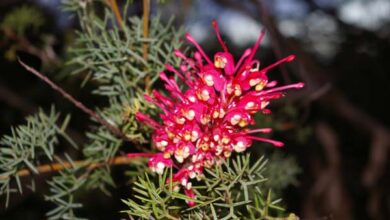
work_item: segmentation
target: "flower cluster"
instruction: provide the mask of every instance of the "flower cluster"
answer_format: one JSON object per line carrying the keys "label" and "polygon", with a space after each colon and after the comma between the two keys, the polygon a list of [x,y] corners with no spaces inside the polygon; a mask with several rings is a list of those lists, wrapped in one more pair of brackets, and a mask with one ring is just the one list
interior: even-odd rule
{"label": "flower cluster", "polygon": [[[269,81],[267,74],[269,70],[284,62],[291,62],[294,58],[294,54],[264,68],[260,68],[260,62],[253,58],[264,35],[263,31],[254,46],[246,50],[236,64],[220,36],[218,24],[214,21],[213,26],[223,51],[215,54],[213,62],[189,33],[185,38],[197,48],[191,59],[178,50],[174,53],[184,61],[178,70],[167,64],[166,70],[172,73],[170,77],[164,72],[160,72],[160,77],[165,83],[165,88],[170,96],[165,96],[157,91],[153,91],[153,98],[145,94],[145,99],[154,104],[163,111],[160,115],[163,124],[158,123],[143,113],[136,113],[137,120],[145,123],[155,129],[152,139],[155,147],[160,152],[152,156],[149,161],[149,166],[152,171],[162,174],[164,168],[173,166],[179,170],[174,174],[173,180],[180,183],[184,188],[185,193],[190,197],[194,197],[190,179],[201,177],[204,169],[229,157],[234,152],[242,152],[251,146],[253,140],[265,142],[281,147],[284,143],[253,135],[257,133],[270,133],[270,128],[250,129],[246,127],[255,123],[253,117],[255,113],[260,112],[267,114],[271,112],[267,108],[271,100],[283,97],[282,91],[291,88],[303,88],[303,82],[280,87],[276,87],[276,81]],[[177,77],[184,83],[181,88],[173,76]]]}

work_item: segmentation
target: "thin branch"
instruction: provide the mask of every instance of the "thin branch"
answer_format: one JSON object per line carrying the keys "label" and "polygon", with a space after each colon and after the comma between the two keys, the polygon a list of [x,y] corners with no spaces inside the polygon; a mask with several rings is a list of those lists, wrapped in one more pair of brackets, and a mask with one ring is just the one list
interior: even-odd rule
{"label": "thin branch", "polygon": [[[126,155],[128,156],[118,156],[113,158],[107,162],[97,163],[92,162],[83,160],[75,161],[71,163],[69,162],[55,163],[42,165],[37,167],[39,174],[43,174],[48,173],[62,171],[62,170],[74,167],[86,167],[88,171],[89,170],[92,170],[106,165],[115,166],[121,165],[125,165],[129,164],[133,162],[135,157],[149,157],[153,155],[154,154],[142,153],[138,153],[136,154],[132,154],[132,156]],[[29,176],[33,174],[32,173],[29,169],[20,169],[16,174],[16,176],[23,177]],[[5,180],[11,177],[9,176],[0,176],[0,180]]]}
{"label": "thin branch", "polygon": [[107,2],[111,8],[111,9],[113,12],[116,18],[118,24],[120,28],[123,28],[123,19],[120,13],[119,8],[117,4],[116,0],[107,0]]}
{"label": "thin branch", "polygon": [[[149,25],[150,7],[150,0],[143,0],[143,35],[144,39],[148,38],[149,34]],[[147,60],[148,58],[148,43],[145,41],[143,44],[143,56],[144,60]],[[145,78],[145,85],[146,91],[149,91],[150,87],[150,80],[151,80],[149,75],[148,74]]]}
{"label": "thin branch", "polygon": [[[149,34],[149,25],[150,7],[150,0],[143,0],[143,36],[145,39],[148,38]],[[148,57],[148,44],[149,43],[145,42],[143,44],[143,57],[146,61]]]}
{"label": "thin branch", "polygon": [[[84,112],[89,115],[99,123],[111,131],[113,134],[122,139],[129,142],[134,142],[134,141],[130,139],[118,128],[114,126],[105,120],[101,117],[95,112],[87,107],[64,90],[41,73],[26,64],[19,59],[19,63],[29,72],[33,74],[42,80],[49,85],[50,85],[52,89],[58,92],[66,99],[72,103],[78,108]],[[145,151],[145,149],[137,146],[135,147],[141,149],[139,150]]]}

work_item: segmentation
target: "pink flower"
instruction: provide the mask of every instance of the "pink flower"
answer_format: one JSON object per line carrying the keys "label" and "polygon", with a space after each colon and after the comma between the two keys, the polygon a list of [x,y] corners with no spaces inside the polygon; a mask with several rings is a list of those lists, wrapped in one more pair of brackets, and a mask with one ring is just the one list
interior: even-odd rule
{"label": "pink flower", "polygon": [[[184,189],[184,191],[186,195],[187,196],[192,199],[195,199],[196,198],[195,194],[192,189]],[[192,207],[196,205],[194,201],[186,201],[188,205],[188,206]]]}
{"label": "pink flower", "polygon": [[194,199],[194,194],[191,188],[190,179],[202,177],[203,169],[230,157],[233,152],[243,152],[252,145],[252,141],[260,141],[272,144],[277,147],[281,147],[284,143],[253,135],[257,133],[266,133],[271,132],[271,128],[263,128],[250,130],[246,126],[256,124],[253,117],[256,112],[271,113],[267,107],[272,100],[281,98],[284,90],[292,88],[302,88],[305,84],[299,83],[279,87],[275,87],[277,83],[268,79],[267,72],[282,63],[291,61],[295,58],[294,54],[266,67],[260,69],[260,61],[253,59],[256,51],[264,35],[263,31],[254,46],[246,50],[236,64],[220,36],[217,24],[214,20],[213,25],[224,52],[215,53],[214,62],[207,56],[199,45],[190,34],[186,34],[187,40],[195,46],[197,50],[191,58],[176,50],[174,54],[184,61],[178,70],[167,64],[166,69],[178,77],[184,84],[184,89],[177,83],[174,77],[162,72],[159,77],[164,81],[168,96],[153,90],[153,98],[145,94],[145,99],[154,104],[163,111],[160,115],[162,123],[158,123],[142,113],[136,113],[137,120],[145,123],[155,129],[152,140],[154,146],[159,152],[149,159],[149,167],[154,171],[161,174],[165,167],[175,166],[179,169],[174,175],[173,180],[183,186],[187,195]]}
{"label": "pink flower", "polygon": [[163,174],[164,168],[167,167],[171,167],[173,163],[173,162],[169,156],[169,155],[167,156],[161,153],[157,153],[157,154],[150,158],[148,164],[148,165],[152,171],[157,173],[159,174]]}

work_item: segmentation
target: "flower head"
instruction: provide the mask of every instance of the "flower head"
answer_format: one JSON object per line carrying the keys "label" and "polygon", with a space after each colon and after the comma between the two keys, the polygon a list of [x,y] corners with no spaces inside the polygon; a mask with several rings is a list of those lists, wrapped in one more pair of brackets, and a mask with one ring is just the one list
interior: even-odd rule
{"label": "flower head", "polygon": [[174,175],[173,179],[184,187],[186,194],[193,198],[190,179],[202,177],[203,169],[230,157],[233,152],[242,152],[251,146],[253,141],[260,141],[269,143],[280,148],[284,143],[253,135],[257,133],[269,133],[271,128],[247,129],[248,125],[255,125],[254,114],[258,112],[267,114],[271,112],[267,107],[272,100],[277,99],[283,96],[282,91],[292,88],[302,88],[304,84],[298,83],[280,87],[275,87],[277,83],[268,79],[267,72],[282,63],[291,61],[295,58],[294,54],[266,67],[260,69],[260,61],[253,59],[254,55],[264,35],[263,31],[254,46],[246,50],[236,64],[232,55],[228,50],[220,35],[217,23],[214,20],[213,25],[223,50],[215,54],[213,61],[209,58],[190,34],[186,34],[186,39],[196,47],[193,57],[187,57],[177,49],[174,54],[183,60],[182,65],[177,70],[167,63],[166,67],[167,71],[178,77],[185,85],[185,90],[181,88],[175,79],[164,72],[160,73],[160,79],[165,82],[165,88],[169,95],[165,96],[157,91],[153,91],[153,97],[145,95],[146,100],[154,104],[162,110],[160,116],[162,123],[158,123],[142,113],[136,113],[137,120],[145,123],[155,129],[152,139],[155,147],[159,152],[149,159],[149,168],[158,173],[162,173],[164,168],[174,166],[179,169]]}

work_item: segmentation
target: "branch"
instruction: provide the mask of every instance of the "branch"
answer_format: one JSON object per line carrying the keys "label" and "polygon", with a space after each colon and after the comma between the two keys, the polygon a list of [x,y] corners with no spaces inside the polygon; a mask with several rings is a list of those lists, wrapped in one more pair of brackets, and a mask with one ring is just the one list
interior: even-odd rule
{"label": "branch", "polygon": [[107,5],[108,3],[111,8],[116,18],[118,24],[121,29],[123,28],[123,19],[119,11],[119,10],[116,0],[107,0]]}
{"label": "branch", "polygon": [[[149,32],[149,25],[150,7],[150,0],[143,0],[143,35],[144,39],[148,38]],[[143,44],[143,57],[145,61],[147,60],[148,56],[148,43],[145,41]],[[150,89],[150,80],[151,80],[149,75],[148,74],[145,78],[145,87],[146,91],[149,91]]]}
{"label": "branch", "polygon": [[[106,165],[111,165],[115,166],[122,165],[126,165],[132,163],[136,157],[148,157],[153,156],[153,154],[143,153],[134,153],[130,155],[132,156],[127,155],[125,156],[118,156],[113,158],[107,162],[97,163],[87,161],[83,160],[75,161],[70,163],[70,162],[55,163],[42,165],[37,167],[38,173],[43,174],[53,172],[57,172],[68,168],[77,167],[87,167],[88,172],[89,171]],[[21,169],[15,174],[20,177],[24,177],[32,175],[32,172],[28,169]],[[10,176],[0,176],[0,180],[5,180],[10,178]]]}
{"label": "branch", "polygon": [[[77,100],[72,96],[41,73],[26,64],[19,59],[19,63],[29,72],[33,74],[42,80],[50,86],[54,90],[58,92],[66,99],[72,103],[78,108],[84,112],[89,115],[99,123],[105,127],[118,137],[126,141],[133,143],[134,141],[129,138],[118,128],[112,125],[101,117],[95,112],[84,105],[84,104]],[[145,149],[137,145],[134,146],[141,151],[145,151]]]}
{"label": "branch", "polygon": [[[149,33],[149,25],[150,7],[150,0],[143,0],[143,37],[146,38],[148,37]],[[145,42],[143,44],[143,57],[146,61],[148,57],[148,44],[149,43]]]}

